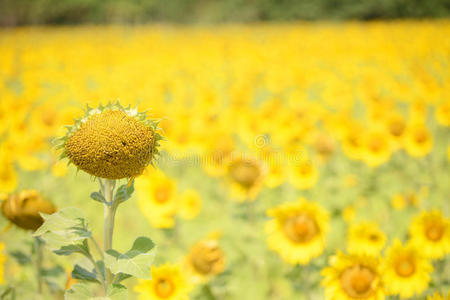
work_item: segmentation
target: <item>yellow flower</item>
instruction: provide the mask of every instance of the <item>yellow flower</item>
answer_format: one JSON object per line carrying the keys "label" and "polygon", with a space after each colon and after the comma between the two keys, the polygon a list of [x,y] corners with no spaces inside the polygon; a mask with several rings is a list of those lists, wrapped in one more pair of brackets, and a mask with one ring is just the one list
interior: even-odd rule
{"label": "yellow flower", "polygon": [[379,228],[378,224],[371,222],[363,222],[359,224],[354,224],[350,226],[349,231],[347,243],[347,251],[351,254],[361,255],[365,254],[369,255],[374,256],[378,255],[383,248],[386,242],[386,236]]}
{"label": "yellow flower", "polygon": [[350,159],[355,160],[360,160],[363,155],[363,141],[362,130],[361,126],[353,125],[348,127],[345,132],[341,142],[343,151]]}
{"label": "yellow flower", "polygon": [[421,157],[427,155],[431,151],[433,143],[433,138],[431,134],[425,126],[416,124],[409,127],[405,135],[404,142],[404,148],[408,154],[414,157]]}
{"label": "yellow flower", "polygon": [[363,145],[364,149],[362,158],[365,163],[371,167],[375,167],[387,162],[390,158],[392,152],[392,148],[391,139],[388,134],[380,130],[371,130],[364,135]]}
{"label": "yellow flower", "polygon": [[11,192],[15,190],[17,186],[17,175],[12,162],[0,158],[0,192],[10,193]]}
{"label": "yellow flower", "polygon": [[303,190],[311,188],[317,183],[319,177],[319,173],[316,166],[312,162],[311,160],[305,157],[301,157],[299,162],[294,162],[290,169],[288,180],[293,186],[299,189]]}
{"label": "yellow flower", "polygon": [[146,119],[145,113],[138,113],[136,109],[124,108],[118,103],[105,107],[101,106],[97,109],[88,109],[84,118],[76,121],[72,127],[68,127],[68,133],[61,139],[63,151],[62,157],[68,157],[71,163],[93,176],[110,179],[116,179],[136,177],[141,174],[147,165],[151,163],[153,156],[157,152],[158,140],[162,138],[157,132],[157,124],[154,120]]}
{"label": "yellow flower", "polygon": [[417,194],[413,192],[408,192],[410,193],[402,194],[395,194],[391,199],[391,204],[394,209],[398,210],[402,210],[406,208],[407,207],[418,207],[420,202],[420,200]]}
{"label": "yellow flower", "polygon": [[410,239],[411,243],[418,247],[425,256],[432,259],[438,259],[450,253],[450,220],[443,216],[442,212],[436,210],[428,211],[424,211],[414,217],[410,226],[409,230],[411,238]]}
{"label": "yellow flower", "polygon": [[202,205],[202,201],[198,193],[193,189],[188,189],[181,194],[180,198],[179,209],[179,213],[182,218],[189,220],[195,218],[199,213],[201,209]]}
{"label": "yellow flower", "polygon": [[177,187],[175,181],[169,178],[161,171],[152,169],[135,179],[135,186],[139,208],[151,225],[157,228],[170,228],[174,226],[174,222],[173,217],[176,213],[177,195]]}
{"label": "yellow flower", "polygon": [[5,248],[5,247],[4,243],[0,243],[0,284],[3,284],[4,282],[4,270],[3,266],[6,260],[6,255],[4,255],[3,251]]}
{"label": "yellow flower", "polygon": [[406,123],[404,119],[400,114],[394,113],[387,118],[386,122],[386,126],[389,133],[392,138],[393,141],[397,144],[401,144],[404,134],[406,131]]}
{"label": "yellow flower", "polygon": [[40,213],[50,214],[54,213],[56,209],[53,204],[46,200],[35,190],[24,190],[19,193],[8,197],[2,204],[2,211],[4,216],[14,224],[21,228],[34,231],[40,227],[44,221],[40,215]]}
{"label": "yellow flower", "polygon": [[328,135],[323,133],[321,133],[316,135],[313,145],[315,149],[322,159],[325,161],[334,153],[335,149],[335,143],[333,139]]}
{"label": "yellow flower", "polygon": [[261,189],[266,173],[266,169],[262,163],[262,162],[254,158],[244,157],[233,157],[228,164],[227,176],[231,184],[231,188],[232,194],[240,201],[247,200],[253,201],[256,197]]}
{"label": "yellow flower", "polygon": [[330,266],[322,270],[323,279],[322,284],[325,288],[325,300],[352,300],[356,299],[363,300],[383,300],[385,298],[379,264],[380,263],[377,258],[369,256],[360,256],[348,255],[338,252],[338,254],[330,258]]}
{"label": "yellow flower", "polygon": [[349,205],[343,210],[342,215],[343,219],[348,223],[352,222],[354,219],[356,214],[355,207],[353,205]]}
{"label": "yellow flower", "polygon": [[399,294],[401,298],[409,298],[415,295],[419,295],[426,290],[431,279],[430,274],[433,270],[431,263],[420,254],[420,249],[415,247],[411,244],[403,246],[397,238],[391,247],[386,250],[386,258],[384,262],[383,273],[386,290],[391,294]]}
{"label": "yellow flower", "polygon": [[225,175],[226,171],[227,171],[226,164],[235,148],[235,143],[233,138],[231,134],[218,131],[220,132],[214,132],[210,135],[215,137],[214,139],[208,138],[206,141],[206,147],[205,154],[206,160],[202,163],[203,168],[208,175],[213,176],[220,176]]}
{"label": "yellow flower", "polygon": [[328,231],[329,223],[328,225],[329,216],[328,212],[317,203],[309,202],[301,197],[298,201],[282,204],[267,211],[268,216],[274,218],[266,222],[265,229],[267,236],[267,242],[270,249],[278,253],[283,260],[291,264],[308,264],[310,260],[321,255],[325,247],[325,238]]}
{"label": "yellow flower", "polygon": [[133,289],[139,294],[138,299],[141,300],[189,300],[189,293],[192,288],[178,265],[174,265],[167,263],[157,267],[155,266],[151,268],[151,280],[139,280],[138,284]]}
{"label": "yellow flower", "polygon": [[435,115],[436,119],[441,125],[446,126],[450,126],[450,102],[448,101],[441,104],[441,105],[436,108]]}
{"label": "yellow flower", "polygon": [[194,284],[205,282],[212,278],[214,276],[223,272],[225,267],[225,256],[219,244],[218,239],[214,238],[209,238],[200,241],[194,244],[186,258],[184,264],[189,274],[190,279]]}
{"label": "yellow flower", "polygon": [[447,295],[446,297],[444,293],[441,294],[437,292],[436,292],[432,295],[427,297],[427,300],[450,300],[450,292],[447,293]]}

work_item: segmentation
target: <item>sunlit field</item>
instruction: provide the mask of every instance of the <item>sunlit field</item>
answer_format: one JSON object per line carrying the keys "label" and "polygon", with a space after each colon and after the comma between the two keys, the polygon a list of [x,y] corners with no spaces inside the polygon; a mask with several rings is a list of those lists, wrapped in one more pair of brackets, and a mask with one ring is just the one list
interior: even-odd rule
{"label": "sunlit field", "polygon": [[[134,195],[117,213],[113,248],[125,252],[138,236],[149,236],[157,246],[157,253],[151,270],[153,280],[129,279],[123,283],[129,290],[129,299],[227,299],[248,300],[271,299],[371,299],[425,299],[437,292],[445,298],[450,288],[450,24],[447,20],[355,23],[302,23],[287,25],[225,25],[206,27],[157,25],[137,27],[95,26],[0,29],[0,197],[5,203],[13,197],[43,197],[59,209],[72,206],[84,210],[97,240],[102,242],[103,206],[89,197],[98,189],[97,179],[68,164],[51,142],[68,131],[64,126],[85,115],[84,108],[120,102],[160,120],[162,140],[157,161],[134,180]],[[16,210],[6,211],[3,204],[0,220],[0,282],[5,299],[36,299],[37,275],[34,266],[32,231],[19,228],[9,221]],[[82,255],[57,256],[46,248],[43,259],[43,299],[63,299],[64,290],[77,281],[70,275],[75,263],[87,265]],[[39,201],[28,208],[36,211]]]}

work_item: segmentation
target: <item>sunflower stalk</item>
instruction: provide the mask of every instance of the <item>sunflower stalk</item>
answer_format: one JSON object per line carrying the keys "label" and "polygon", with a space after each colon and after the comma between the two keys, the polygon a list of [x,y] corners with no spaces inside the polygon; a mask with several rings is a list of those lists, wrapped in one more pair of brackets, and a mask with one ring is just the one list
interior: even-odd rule
{"label": "sunflower stalk", "polygon": [[35,246],[35,253],[36,257],[35,260],[35,264],[37,280],[37,289],[38,295],[42,295],[43,291],[43,287],[42,268],[42,258],[43,256],[41,242],[38,240],[40,239],[36,237],[34,238]]}
{"label": "sunflower stalk", "polygon": [[[103,191],[105,200],[104,209],[104,251],[112,249],[114,225],[116,211],[119,204],[118,201],[114,201],[114,192],[116,180],[112,180],[106,179],[103,187]],[[113,281],[113,275],[110,269],[108,268],[105,270],[106,274],[106,286],[109,286]]]}

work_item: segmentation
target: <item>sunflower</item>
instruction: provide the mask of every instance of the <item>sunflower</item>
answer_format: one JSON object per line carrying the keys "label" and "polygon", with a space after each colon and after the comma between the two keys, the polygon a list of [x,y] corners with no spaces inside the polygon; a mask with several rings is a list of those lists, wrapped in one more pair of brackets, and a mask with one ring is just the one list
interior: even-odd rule
{"label": "sunflower", "polygon": [[433,270],[431,263],[425,258],[421,256],[419,249],[410,244],[403,246],[397,238],[391,247],[386,250],[386,258],[384,262],[383,271],[385,281],[386,289],[390,294],[399,294],[401,298],[408,298],[414,295],[419,295],[426,290],[431,279],[430,274]]}
{"label": "sunflower", "polygon": [[9,196],[1,205],[2,212],[5,217],[14,224],[22,229],[35,231],[41,226],[44,221],[40,214],[40,213],[51,214],[55,212],[56,210],[55,206],[50,202],[45,199],[35,190],[24,190],[19,193]]}
{"label": "sunflower", "polygon": [[343,151],[350,159],[355,160],[361,160],[363,153],[363,142],[362,127],[356,124],[352,124],[347,127],[341,141]]}
{"label": "sunflower", "polygon": [[306,157],[300,157],[299,161],[294,163],[289,170],[289,174],[288,181],[295,187],[302,190],[308,189],[313,187],[317,182],[319,177],[319,173],[317,167],[313,164],[311,160]]}
{"label": "sunflower", "polygon": [[403,145],[405,149],[408,154],[414,157],[421,157],[427,155],[431,151],[433,143],[433,138],[431,134],[428,130],[424,125],[415,124],[409,127],[406,132]]}
{"label": "sunflower", "polygon": [[435,115],[437,122],[444,126],[450,126],[450,102],[447,101],[436,108]]}
{"label": "sunflower", "polygon": [[188,255],[186,256],[184,264],[189,274],[190,280],[194,283],[199,283],[206,282],[214,276],[223,272],[225,267],[225,256],[219,244],[218,238],[212,235],[206,239],[199,241],[192,246]]}
{"label": "sunflower", "polygon": [[205,142],[205,148],[206,146],[205,155],[206,159],[203,163],[202,166],[204,170],[208,175],[213,176],[221,176],[225,175],[227,170],[226,163],[235,149],[235,143],[232,135],[227,132],[218,131],[212,133],[208,136],[214,136],[214,139],[208,138]]}
{"label": "sunflower", "polygon": [[374,129],[369,131],[364,135],[363,144],[363,152],[362,158],[365,163],[371,167],[375,167],[387,162],[390,158],[392,151],[392,145],[390,136],[386,132],[379,130]]}
{"label": "sunflower", "polygon": [[255,158],[243,157],[232,157],[228,163],[227,176],[231,185],[232,195],[236,197],[238,200],[243,201],[247,199],[251,201],[255,199],[262,187],[267,171],[262,162]]}
{"label": "sunflower", "polygon": [[139,280],[138,284],[133,289],[139,294],[138,299],[143,300],[158,300],[162,299],[167,300],[185,300],[189,299],[189,293],[192,288],[191,286],[183,274],[179,266],[167,263],[157,267],[151,267],[151,280]]}
{"label": "sunflower", "polygon": [[328,231],[329,223],[328,225],[329,216],[328,212],[317,203],[309,202],[305,199],[301,198],[295,202],[285,203],[278,206],[267,211],[268,216],[274,218],[266,222],[265,231],[267,235],[267,241],[269,248],[278,253],[283,260],[291,264],[308,264],[310,260],[321,255],[325,247],[325,238]]}
{"label": "sunflower", "polygon": [[420,248],[422,253],[427,257],[433,259],[439,259],[450,253],[450,220],[443,216],[442,212],[436,210],[428,211],[424,211],[415,217],[412,222],[409,229],[411,243]]}
{"label": "sunflower", "polygon": [[168,177],[160,170],[151,170],[136,179],[135,184],[135,188],[137,193],[138,205],[141,211],[153,227],[160,228],[170,228],[174,226],[174,222],[173,217],[176,213],[177,195],[177,187],[176,182]]}
{"label": "sunflower", "polygon": [[389,115],[385,122],[386,128],[390,136],[394,142],[395,147],[396,146],[401,145],[404,135],[406,131],[406,123],[404,117],[399,114],[395,113]]}
{"label": "sunflower", "polygon": [[140,175],[148,165],[152,162],[154,155],[158,153],[158,142],[162,137],[155,131],[159,130],[157,121],[147,118],[145,113],[138,113],[137,109],[125,108],[118,103],[109,104],[105,107],[101,106],[95,109],[87,108],[84,118],[75,121],[75,125],[67,127],[68,131],[65,136],[57,139],[58,147],[63,149],[62,157],[68,157],[69,161],[82,170],[92,175],[100,178],[113,179],[131,178]]}
{"label": "sunflower", "polygon": [[402,210],[406,208],[407,207],[418,207],[420,203],[420,199],[417,193],[411,191],[407,193],[403,194],[396,194],[392,196],[391,200],[391,204],[394,209],[398,210]]}
{"label": "sunflower", "polygon": [[378,255],[383,248],[386,242],[386,236],[379,228],[378,224],[371,222],[365,222],[358,224],[354,224],[350,226],[349,231],[347,243],[347,251],[351,254],[365,254],[374,256]]}
{"label": "sunflower", "polygon": [[323,269],[321,273],[323,277],[322,284],[325,288],[325,300],[351,300],[356,299],[363,300],[381,300],[385,298],[381,277],[380,269],[379,265],[380,261],[376,258],[371,256],[362,256],[348,255],[338,252],[338,254],[330,258],[330,266]]}
{"label": "sunflower", "polygon": [[190,220],[196,217],[199,213],[201,209],[202,205],[202,201],[199,195],[196,190],[192,189],[187,189],[181,194],[179,204],[179,213],[181,217],[185,219]]}
{"label": "sunflower", "polygon": [[436,292],[432,295],[428,296],[426,300],[450,300],[450,292],[447,293],[447,295],[446,297],[444,293],[441,294],[437,292]]}

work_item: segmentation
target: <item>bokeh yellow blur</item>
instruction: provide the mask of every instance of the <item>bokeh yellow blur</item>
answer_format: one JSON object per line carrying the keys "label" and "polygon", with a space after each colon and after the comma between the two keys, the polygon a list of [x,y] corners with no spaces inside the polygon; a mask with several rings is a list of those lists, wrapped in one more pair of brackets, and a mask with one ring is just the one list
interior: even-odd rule
{"label": "bokeh yellow blur", "polygon": [[[152,281],[129,280],[130,299],[368,299],[375,300],[417,296],[420,300],[435,292],[448,293],[450,286],[450,184],[450,22],[446,20],[419,21],[229,25],[206,27],[157,25],[136,27],[117,26],[31,27],[0,30],[0,198],[5,201],[26,188],[36,190],[59,207],[75,206],[87,209],[93,228],[102,229],[101,207],[88,197],[96,189],[95,180],[58,159],[60,153],[52,147],[52,139],[65,134],[64,126],[83,115],[83,109],[117,101],[146,111],[160,122],[165,138],[155,168],[149,167],[135,181],[136,194],[118,214],[115,246],[125,249],[133,237],[143,235],[151,237],[159,247]],[[19,228],[8,228],[0,234],[0,282],[16,289],[18,299],[30,299],[35,288],[33,268],[18,264],[11,253],[31,243],[29,233]],[[53,282],[53,297],[59,300],[69,276],[71,263],[79,258],[60,258],[47,251],[44,256],[49,266],[58,263],[65,269],[58,282]],[[9,221],[2,216],[0,226],[7,227]]]}

